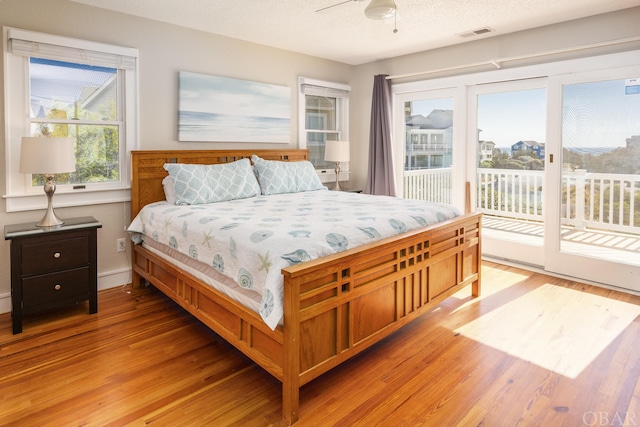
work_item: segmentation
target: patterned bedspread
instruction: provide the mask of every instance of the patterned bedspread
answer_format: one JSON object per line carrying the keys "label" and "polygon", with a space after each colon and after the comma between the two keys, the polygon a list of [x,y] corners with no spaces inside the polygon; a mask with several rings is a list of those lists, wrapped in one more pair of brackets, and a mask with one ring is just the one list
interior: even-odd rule
{"label": "patterned bedspread", "polygon": [[254,197],[210,204],[178,206],[159,201],[144,207],[129,226],[133,241],[140,244],[143,234],[182,253],[209,265],[247,289],[252,289],[262,295],[260,314],[268,326],[275,329],[283,314],[283,278],[280,269],[299,263],[318,258],[417,228],[455,217],[460,213],[452,206],[398,198],[321,190],[315,191]]}

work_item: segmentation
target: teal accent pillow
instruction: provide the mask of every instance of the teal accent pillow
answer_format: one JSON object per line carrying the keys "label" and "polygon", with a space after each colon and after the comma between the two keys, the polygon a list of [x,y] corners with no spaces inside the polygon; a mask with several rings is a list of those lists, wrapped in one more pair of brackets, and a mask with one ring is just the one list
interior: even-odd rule
{"label": "teal accent pillow", "polygon": [[260,194],[260,188],[248,158],[229,163],[211,165],[168,163],[164,164],[164,168],[173,179],[176,200],[175,205],[190,205],[210,203],[252,197]]}
{"label": "teal accent pillow", "polygon": [[298,161],[290,162],[265,160],[253,154],[252,159],[260,186],[263,195],[269,195],[287,193],[292,193],[317,190],[326,190],[327,188],[323,185],[318,176],[312,163],[308,161]]}

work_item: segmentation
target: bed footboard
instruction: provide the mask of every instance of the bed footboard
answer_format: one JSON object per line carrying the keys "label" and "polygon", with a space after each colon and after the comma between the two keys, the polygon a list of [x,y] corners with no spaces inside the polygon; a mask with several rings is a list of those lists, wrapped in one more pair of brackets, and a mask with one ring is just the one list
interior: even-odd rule
{"label": "bed footboard", "polygon": [[395,238],[391,238],[328,257],[290,267],[284,270],[284,345],[283,418],[291,424],[298,419],[299,388],[303,385],[387,336],[410,321],[435,307],[439,302],[468,285],[472,285],[471,293],[474,297],[480,295],[481,213],[467,215]]}

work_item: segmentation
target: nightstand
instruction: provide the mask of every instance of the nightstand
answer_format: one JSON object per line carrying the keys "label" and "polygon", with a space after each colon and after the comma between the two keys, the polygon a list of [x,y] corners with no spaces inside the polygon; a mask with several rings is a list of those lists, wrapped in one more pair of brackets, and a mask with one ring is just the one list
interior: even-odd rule
{"label": "nightstand", "polygon": [[10,240],[12,317],[13,334],[22,333],[22,318],[24,314],[30,314],[88,300],[89,304],[89,314],[97,313],[97,229],[103,227],[93,216],[65,219],[63,225],[56,227],[37,227],[35,222],[30,223],[7,225],[3,228],[5,240]]}
{"label": "nightstand", "polygon": [[342,183],[341,184],[342,191],[356,193],[362,193],[363,191],[362,189],[354,188],[351,187],[349,181],[346,181]]}

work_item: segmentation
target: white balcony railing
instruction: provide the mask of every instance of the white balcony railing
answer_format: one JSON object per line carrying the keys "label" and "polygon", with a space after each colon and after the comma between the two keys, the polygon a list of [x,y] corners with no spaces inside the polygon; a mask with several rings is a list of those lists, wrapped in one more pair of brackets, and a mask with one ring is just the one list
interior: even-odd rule
{"label": "white balcony railing", "polygon": [[426,200],[439,203],[451,204],[451,182],[452,168],[440,168],[436,169],[427,169],[404,171],[404,198],[409,199]]}
{"label": "white balcony railing", "polygon": [[640,175],[588,173],[584,170],[575,170],[564,174],[562,196],[563,209],[562,214],[564,224],[569,224],[579,228],[588,227],[623,232],[640,233]]}
{"label": "white balcony railing", "polygon": [[[562,224],[582,229],[588,227],[596,229],[640,234],[640,175],[589,173],[583,170],[563,171],[562,194]],[[544,217],[543,207],[544,193],[544,171],[537,171],[479,168],[477,172],[476,205],[478,210],[493,215],[512,218],[542,221]],[[451,168],[404,171],[404,198],[421,199],[450,204],[451,184]]]}
{"label": "white balcony railing", "polygon": [[495,215],[518,219],[543,220],[543,187],[544,171],[531,171],[483,168],[478,168],[477,173],[476,205],[478,210]]}

